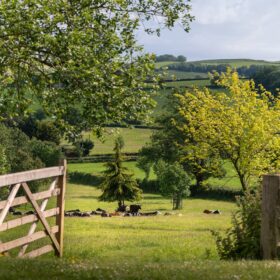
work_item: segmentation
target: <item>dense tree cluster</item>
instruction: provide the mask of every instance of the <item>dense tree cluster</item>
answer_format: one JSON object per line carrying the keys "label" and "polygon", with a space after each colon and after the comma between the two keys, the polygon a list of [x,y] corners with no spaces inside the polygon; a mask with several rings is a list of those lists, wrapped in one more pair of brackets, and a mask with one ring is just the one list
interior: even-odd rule
{"label": "dense tree cluster", "polygon": [[278,89],[280,89],[280,68],[275,66],[270,66],[272,67],[264,67],[261,69],[260,69],[255,73],[252,76],[256,84],[261,84],[267,89],[271,91],[275,94],[277,93]]}

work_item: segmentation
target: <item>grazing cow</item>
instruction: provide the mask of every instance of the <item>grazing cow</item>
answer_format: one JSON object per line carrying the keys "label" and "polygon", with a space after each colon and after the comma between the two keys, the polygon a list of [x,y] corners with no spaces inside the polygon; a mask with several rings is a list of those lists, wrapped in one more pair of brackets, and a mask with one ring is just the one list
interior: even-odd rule
{"label": "grazing cow", "polygon": [[141,208],[141,205],[130,205],[130,211],[129,212],[133,214],[137,214]]}
{"label": "grazing cow", "polygon": [[103,212],[101,215],[101,217],[112,217],[109,213]]}
{"label": "grazing cow", "polygon": [[117,212],[127,212],[128,210],[128,206],[124,205],[120,205],[120,203],[116,211]]}
{"label": "grazing cow", "polygon": [[100,208],[97,208],[96,211],[104,213],[107,213],[107,211]]}
{"label": "grazing cow", "polygon": [[105,212],[99,211],[93,211],[92,210],[91,215],[100,215]]}
{"label": "grazing cow", "polygon": [[25,212],[25,215],[31,215],[36,213],[32,210]]}
{"label": "grazing cow", "polygon": [[81,216],[81,213],[79,209],[75,209],[77,210],[70,210],[65,212],[65,216],[71,217],[76,216]]}
{"label": "grazing cow", "polygon": [[13,215],[22,215],[22,212],[20,211],[15,211],[14,210]]}
{"label": "grazing cow", "polygon": [[217,210],[209,210],[207,209],[203,211],[203,213],[208,214],[221,214],[221,211]]}
{"label": "grazing cow", "polygon": [[156,212],[151,212],[141,213],[142,216],[155,216],[163,214],[159,211],[154,211]]}
{"label": "grazing cow", "polygon": [[81,217],[90,217],[91,216],[91,212],[82,212],[81,215]]}
{"label": "grazing cow", "polygon": [[132,217],[134,215],[131,213],[126,212],[124,215],[124,217]]}

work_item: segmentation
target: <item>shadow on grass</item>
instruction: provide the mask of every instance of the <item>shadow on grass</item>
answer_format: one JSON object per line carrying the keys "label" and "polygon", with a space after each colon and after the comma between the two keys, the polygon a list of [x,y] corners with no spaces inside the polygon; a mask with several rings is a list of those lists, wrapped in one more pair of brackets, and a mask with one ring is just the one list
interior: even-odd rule
{"label": "shadow on grass", "polygon": [[103,178],[100,176],[93,175],[89,173],[77,172],[69,172],[68,175],[68,181],[69,183],[78,184],[89,186],[98,187],[102,182]]}
{"label": "shadow on grass", "polygon": [[94,199],[98,200],[99,197],[97,196],[75,196],[75,198],[84,199]]}

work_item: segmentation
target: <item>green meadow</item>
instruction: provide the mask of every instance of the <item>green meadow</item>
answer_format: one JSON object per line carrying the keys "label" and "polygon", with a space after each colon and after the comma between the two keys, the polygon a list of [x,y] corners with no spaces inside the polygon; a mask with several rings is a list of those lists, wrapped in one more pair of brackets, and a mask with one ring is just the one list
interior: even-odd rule
{"label": "green meadow", "polygon": [[[59,280],[80,279],[214,279],[279,279],[280,268],[278,262],[240,261],[236,262],[219,260],[211,230],[225,231],[230,224],[231,214],[236,208],[235,203],[203,199],[185,199],[183,211],[171,211],[171,201],[158,195],[146,193],[142,201],[142,211],[153,211],[158,210],[163,214],[151,217],[120,217],[104,218],[96,216],[82,218],[66,217],[65,222],[64,256],[61,260],[50,254],[32,260],[12,259],[8,257],[2,257],[0,263],[1,280],[19,279],[23,280],[38,279],[55,279]],[[116,203],[107,203],[97,201],[101,190],[91,186],[68,184],[66,195],[66,210],[78,208],[83,211],[93,210],[99,207],[111,211],[116,208]],[[208,215],[202,213],[204,209],[221,209],[222,215]],[[17,235],[25,235],[27,231],[26,226],[17,231]],[[11,233],[4,239],[10,239],[16,235]],[[165,216],[166,211],[173,215]]]}

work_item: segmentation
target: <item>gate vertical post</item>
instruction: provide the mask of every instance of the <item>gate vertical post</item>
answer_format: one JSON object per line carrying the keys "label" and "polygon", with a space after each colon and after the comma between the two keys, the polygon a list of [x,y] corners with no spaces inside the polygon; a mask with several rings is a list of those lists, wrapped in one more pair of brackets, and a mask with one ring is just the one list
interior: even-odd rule
{"label": "gate vertical post", "polygon": [[59,230],[57,234],[56,235],[57,240],[60,246],[60,248],[59,252],[55,252],[58,257],[62,257],[63,255],[63,246],[64,226],[64,219],[65,201],[66,181],[67,161],[64,159],[62,162],[64,169],[63,175],[59,177],[58,182],[58,188],[60,189],[60,193],[58,197],[57,198],[57,206],[59,209],[59,213],[56,217],[56,224],[59,228]]}
{"label": "gate vertical post", "polygon": [[264,175],[263,178],[262,201],[261,231],[261,253],[263,259],[270,260],[277,259],[278,255],[278,247],[280,239],[279,237],[280,215],[280,175]]}

